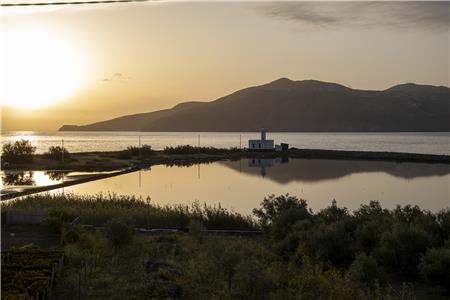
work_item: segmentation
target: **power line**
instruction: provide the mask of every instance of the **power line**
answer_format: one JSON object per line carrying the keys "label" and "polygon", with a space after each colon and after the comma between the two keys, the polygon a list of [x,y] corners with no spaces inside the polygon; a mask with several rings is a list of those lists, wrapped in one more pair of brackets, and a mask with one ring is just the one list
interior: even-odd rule
{"label": "power line", "polygon": [[0,6],[5,7],[13,7],[34,6],[45,6],[66,5],[74,5],[95,4],[99,4],[118,3],[139,2],[156,1],[158,0],[94,0],[92,1],[72,1],[50,2],[32,2],[4,3],[0,3]]}

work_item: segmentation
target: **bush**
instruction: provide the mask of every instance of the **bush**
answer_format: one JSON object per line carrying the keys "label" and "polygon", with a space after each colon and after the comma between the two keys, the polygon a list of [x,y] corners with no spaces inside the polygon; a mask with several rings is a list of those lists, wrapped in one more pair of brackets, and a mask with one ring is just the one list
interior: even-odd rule
{"label": "bush", "polygon": [[17,141],[13,144],[9,143],[4,144],[2,148],[2,159],[7,162],[14,163],[28,163],[33,161],[33,155],[36,151],[36,147],[32,146],[31,142],[27,140],[23,140]]}
{"label": "bush", "polygon": [[360,281],[371,285],[376,286],[376,284],[384,281],[384,276],[382,268],[378,265],[376,261],[372,256],[368,256],[364,254],[360,254],[360,255],[356,257],[350,267],[350,272],[354,277]]}
{"label": "bush", "polygon": [[420,273],[427,281],[431,283],[440,285],[446,288],[447,292],[450,292],[450,249],[441,247],[443,248],[435,248],[429,249],[421,259],[419,266]]}
{"label": "bush", "polygon": [[299,220],[311,218],[311,211],[308,210],[306,201],[302,199],[299,200],[297,197],[287,194],[276,197],[273,195],[266,197],[261,204],[261,209],[253,209],[253,214],[258,218],[261,226],[266,229],[277,224],[275,223],[280,220],[281,225],[292,225]]}
{"label": "bush", "polygon": [[270,292],[272,287],[272,283],[269,277],[267,276],[259,262],[254,259],[246,259],[237,265],[235,273],[233,277],[233,289],[234,299],[270,299]]}
{"label": "bush", "polygon": [[343,207],[338,207],[337,204],[336,200],[332,200],[332,205],[326,208],[321,210],[317,215],[317,217],[318,217],[327,224],[331,224],[336,222],[344,218],[345,218],[349,217],[349,213],[347,208]]}
{"label": "bush", "polygon": [[356,223],[355,237],[361,248],[364,252],[369,253],[379,242],[383,233],[391,229],[393,220],[391,213],[386,209],[382,208],[379,202],[375,201],[371,201],[368,205],[361,205],[359,209],[354,212],[354,215]]}
{"label": "bush", "polygon": [[450,209],[447,208],[440,211],[437,215],[437,223],[439,224],[441,231],[441,238],[444,240],[450,238]]}
{"label": "bush", "polygon": [[341,221],[331,225],[322,224],[314,226],[308,233],[309,233],[305,241],[311,255],[319,257],[321,260],[329,262],[334,266],[347,267],[351,264],[355,256],[355,251],[354,240],[350,231],[346,226],[345,221]]}
{"label": "bush", "polygon": [[140,156],[140,155],[144,156],[148,156],[155,155],[156,153],[151,147],[150,145],[143,145],[140,147],[131,146],[127,147],[127,151],[129,152],[131,156]]}
{"label": "bush", "polygon": [[254,215],[258,218],[259,224],[263,230],[268,232],[273,244],[272,245],[276,253],[285,259],[288,259],[290,255],[294,253],[298,246],[300,241],[304,239],[304,235],[309,229],[313,220],[312,212],[308,210],[306,201],[287,194],[276,197],[273,195],[266,197],[261,204],[261,208],[253,210]]}
{"label": "bush", "polygon": [[44,155],[45,158],[56,160],[62,160],[64,154],[64,159],[66,159],[70,157],[70,153],[68,151],[65,147],[57,146],[50,146],[48,150]]}
{"label": "bush", "polygon": [[189,145],[179,145],[181,146],[171,147],[165,147],[163,151],[164,153],[169,154],[200,154],[198,153],[207,154],[217,154],[224,153],[232,151],[236,151],[236,149],[235,148],[227,149],[223,149],[211,147],[196,147]]}
{"label": "bush", "polygon": [[47,214],[47,216],[43,221],[44,223],[52,232],[57,233],[61,233],[64,222],[69,222],[73,220],[74,218],[73,214],[64,209],[50,209]]}
{"label": "bush", "polygon": [[201,242],[203,238],[205,228],[204,227],[201,223],[201,222],[195,220],[191,220],[189,223],[188,229],[191,236],[198,241]]}
{"label": "bush", "polygon": [[71,226],[66,226],[63,228],[62,235],[62,239],[64,244],[71,244],[79,242],[80,238],[80,228],[76,226],[70,225]]}
{"label": "bush", "polygon": [[44,218],[43,223],[48,227],[51,232],[56,233],[60,233],[62,228],[62,225],[63,223],[61,218],[53,216],[46,216],[48,217]]}
{"label": "bush", "polygon": [[414,226],[399,224],[394,227],[392,231],[386,232],[382,235],[380,242],[374,252],[378,261],[381,262],[392,271],[397,272],[409,280],[415,279],[418,275],[418,271],[417,267],[421,256],[431,244],[431,240],[429,234],[420,228]]}
{"label": "bush", "polygon": [[128,244],[132,241],[134,233],[134,221],[129,218],[114,218],[106,223],[105,227],[105,231],[106,235],[111,243],[116,247],[121,247]]}
{"label": "bush", "polygon": [[155,155],[156,151],[152,149],[150,145],[142,145],[141,147],[131,146],[127,147],[127,149],[120,151],[119,150],[118,157],[120,159],[132,159],[134,155],[135,156],[148,156]]}

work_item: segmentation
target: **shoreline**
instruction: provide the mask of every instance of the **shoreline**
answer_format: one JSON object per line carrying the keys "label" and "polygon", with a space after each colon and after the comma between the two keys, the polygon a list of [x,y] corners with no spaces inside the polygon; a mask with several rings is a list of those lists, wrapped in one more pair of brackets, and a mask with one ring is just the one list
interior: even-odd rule
{"label": "shoreline", "polygon": [[[37,154],[33,155],[33,161],[29,163],[11,163],[7,168],[3,167],[2,170],[32,171],[52,170],[59,171],[114,171],[121,170],[132,167],[143,168],[159,164],[168,164],[212,162],[222,160],[235,160],[245,158],[274,158],[279,157],[305,159],[353,160],[374,161],[384,161],[401,163],[406,162],[414,163],[443,164],[450,164],[450,155],[423,154],[413,153],[391,152],[359,151],[307,149],[292,148],[283,152],[271,151],[250,151],[246,149],[229,149],[201,148],[198,153],[189,153],[181,154],[168,153],[162,150],[155,150],[151,155],[131,155],[128,157],[121,157],[122,151],[107,151],[79,152],[71,153],[69,158],[63,162],[57,160],[45,158],[43,154]],[[212,149],[213,151],[203,149]]]}
{"label": "shoreline", "polygon": [[1,200],[8,200],[19,197],[66,187],[125,174],[158,165],[170,165],[183,166],[202,163],[208,163],[227,160],[252,159],[271,159],[278,158],[334,160],[375,161],[381,161],[399,163],[446,164],[450,164],[450,156],[444,155],[418,154],[386,152],[345,151],[292,148],[285,152],[214,149],[203,149],[204,152],[185,154],[172,154],[162,151],[156,151],[146,156],[131,156],[126,159],[120,158],[122,151],[108,152],[94,152],[72,153],[69,159],[64,162],[48,159],[41,155],[34,155],[33,163],[12,165],[7,169],[1,171],[41,171],[70,172],[89,171],[93,172],[114,171],[110,173],[100,173],[87,175],[80,178],[49,185],[24,187],[21,191],[1,191],[6,193],[1,195]]}

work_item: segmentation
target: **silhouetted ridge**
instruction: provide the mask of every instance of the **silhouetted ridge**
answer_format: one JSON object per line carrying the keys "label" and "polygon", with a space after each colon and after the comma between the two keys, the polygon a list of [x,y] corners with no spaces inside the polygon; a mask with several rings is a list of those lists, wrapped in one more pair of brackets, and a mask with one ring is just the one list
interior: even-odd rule
{"label": "silhouetted ridge", "polygon": [[146,113],[125,116],[84,126],[65,125],[59,130],[76,131],[236,131],[258,131],[262,126],[272,131],[352,132],[403,131],[450,131],[450,89],[444,86],[439,87],[409,83],[397,85],[383,91],[356,90],[339,84],[314,80],[293,81],[287,78],[281,78],[269,83],[240,90],[211,102],[200,102],[194,101],[181,103],[169,109]]}

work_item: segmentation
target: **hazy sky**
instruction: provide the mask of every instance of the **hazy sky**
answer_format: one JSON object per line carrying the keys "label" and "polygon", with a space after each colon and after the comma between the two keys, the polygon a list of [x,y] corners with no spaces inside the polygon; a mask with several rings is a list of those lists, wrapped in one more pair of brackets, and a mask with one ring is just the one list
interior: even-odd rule
{"label": "hazy sky", "polygon": [[84,124],[122,115],[168,108],[182,101],[199,100],[209,101],[245,87],[262,84],[284,76],[294,80],[313,79],[335,82],[360,89],[384,89],[396,84],[408,82],[449,86],[449,26],[450,2],[232,2],[182,2],[160,1],[143,3],[14,9],[5,7],[2,12],[2,130],[55,130],[63,124]]}

